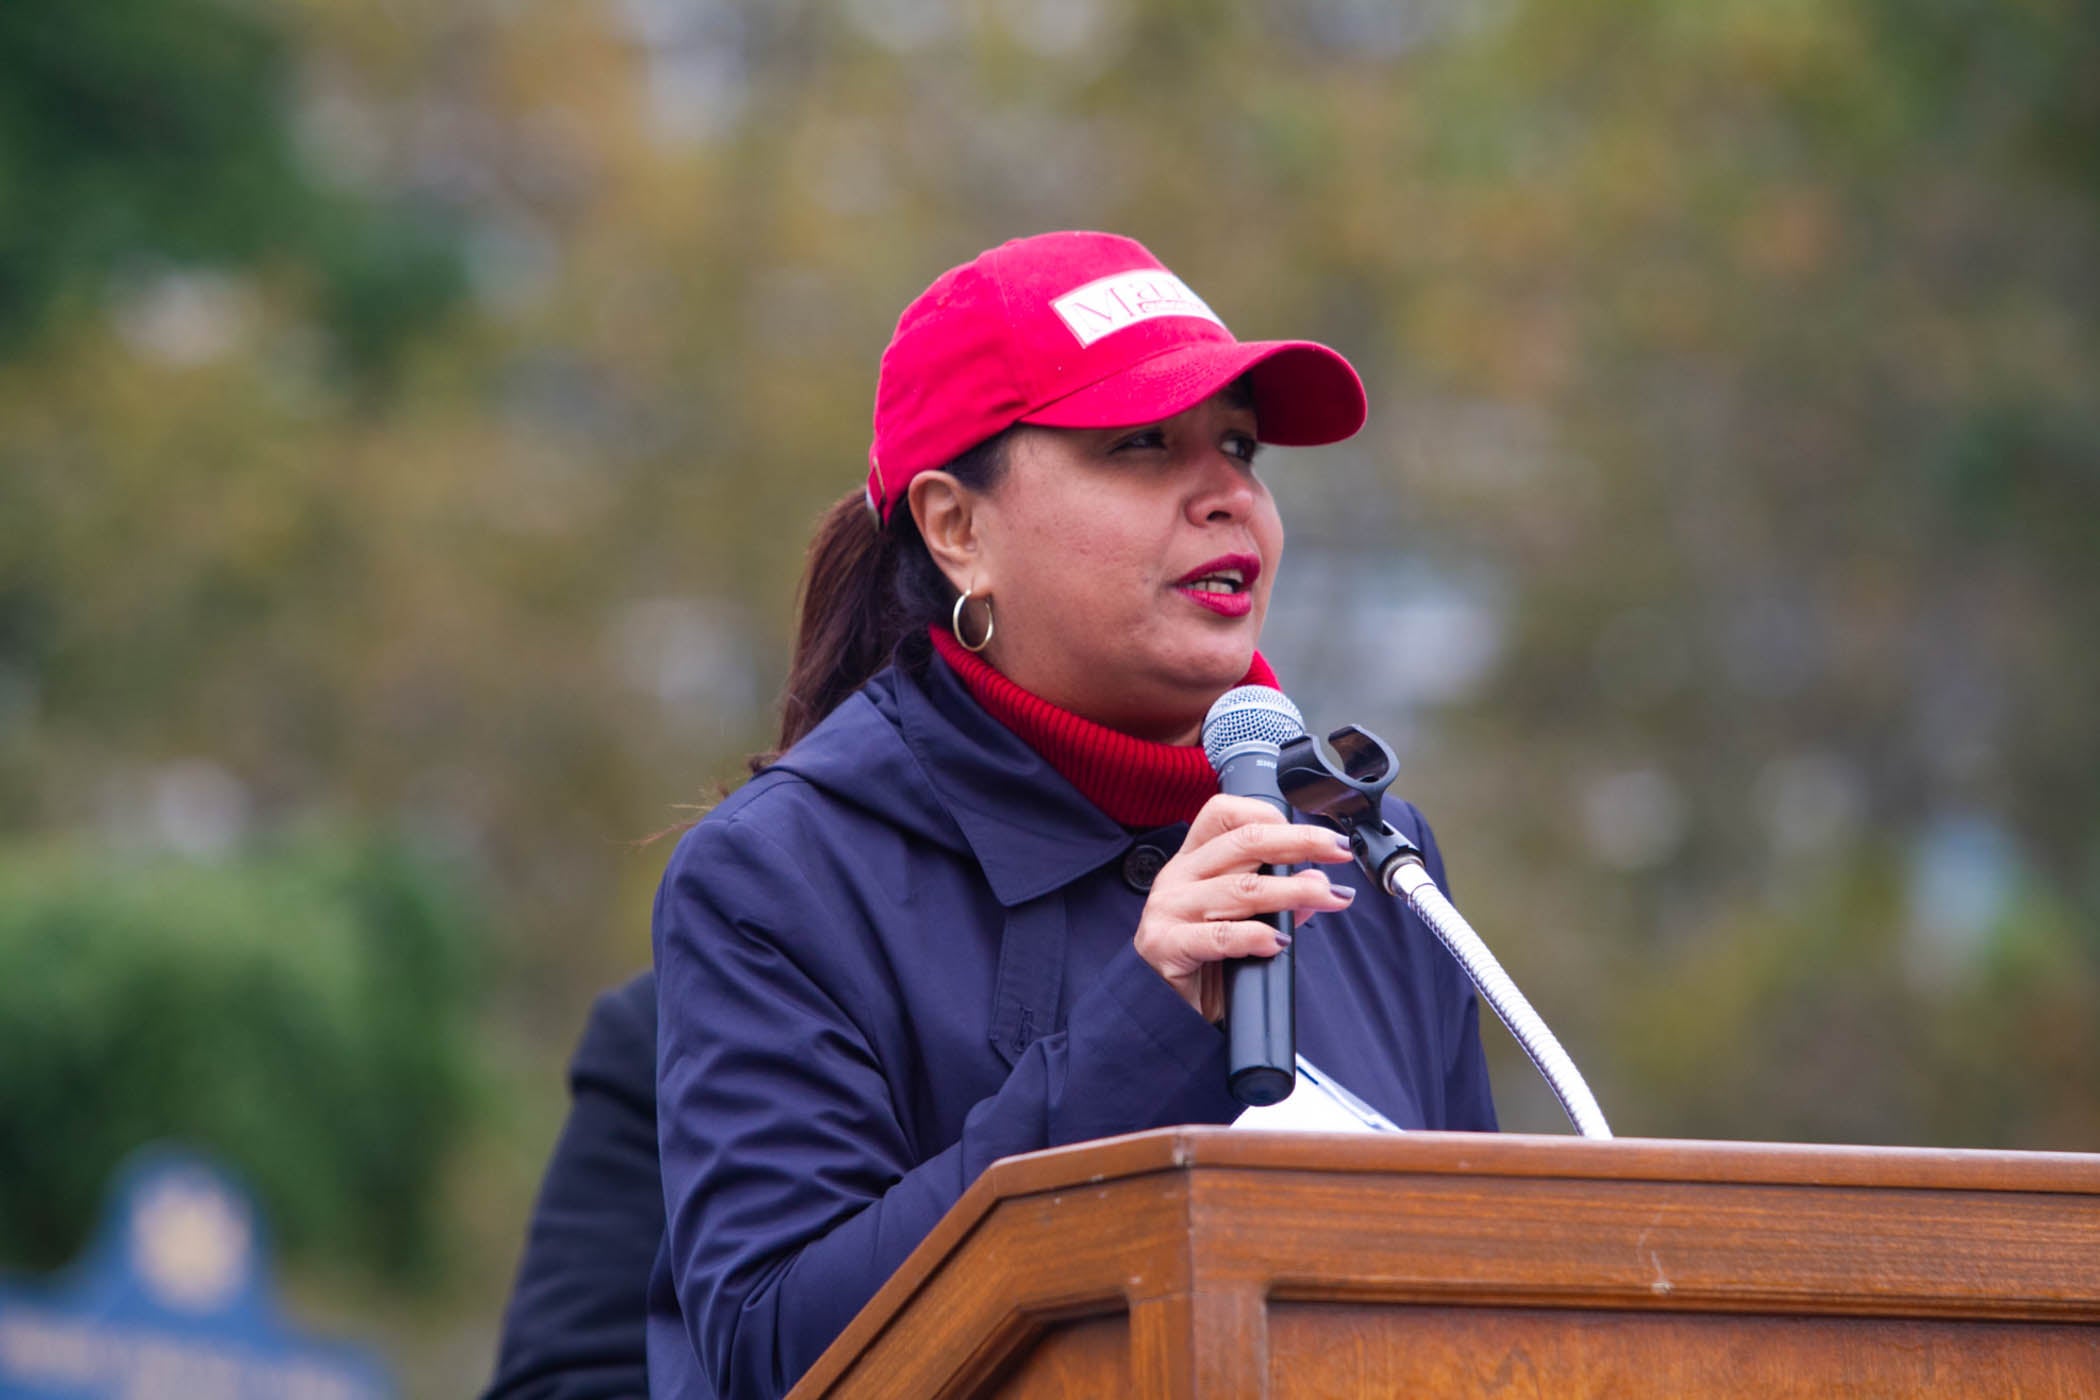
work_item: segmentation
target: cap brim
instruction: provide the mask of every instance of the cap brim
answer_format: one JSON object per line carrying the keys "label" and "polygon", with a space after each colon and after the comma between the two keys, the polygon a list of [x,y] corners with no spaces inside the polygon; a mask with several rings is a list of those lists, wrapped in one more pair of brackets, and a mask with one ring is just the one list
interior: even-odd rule
{"label": "cap brim", "polygon": [[1364,387],[1354,368],[1337,351],[1310,341],[1249,342],[1207,341],[1176,346],[1023,415],[1022,421],[1049,427],[1108,428],[1155,422],[1187,410],[1246,374],[1251,377],[1261,441],[1284,446],[1314,446],[1347,439],[1362,427],[1367,413]]}

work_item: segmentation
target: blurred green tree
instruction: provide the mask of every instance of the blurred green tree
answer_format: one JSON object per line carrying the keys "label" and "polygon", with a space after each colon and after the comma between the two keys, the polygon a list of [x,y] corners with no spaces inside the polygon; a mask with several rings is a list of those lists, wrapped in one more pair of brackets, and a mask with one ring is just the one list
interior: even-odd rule
{"label": "blurred green tree", "polygon": [[442,1168],[472,1128],[475,1078],[467,1031],[472,1002],[469,928],[460,894],[429,866],[396,847],[313,842],[218,865],[61,848],[13,851],[0,865],[0,1124],[0,1256],[11,1268],[52,1269],[81,1248],[114,1166],[141,1143],[173,1138],[234,1164],[257,1188],[274,1231],[295,1260],[354,1265],[393,1283],[429,1283],[444,1255],[439,1199]]}
{"label": "blurred green tree", "polygon": [[258,7],[225,0],[118,0],[86,6],[30,0],[0,10],[0,356],[20,353],[42,332],[74,318],[100,316],[118,282],[181,268],[311,274],[323,319],[353,373],[378,376],[405,343],[445,314],[461,290],[456,240],[431,216],[352,197],[321,182],[296,153],[293,90],[298,53],[292,31]]}

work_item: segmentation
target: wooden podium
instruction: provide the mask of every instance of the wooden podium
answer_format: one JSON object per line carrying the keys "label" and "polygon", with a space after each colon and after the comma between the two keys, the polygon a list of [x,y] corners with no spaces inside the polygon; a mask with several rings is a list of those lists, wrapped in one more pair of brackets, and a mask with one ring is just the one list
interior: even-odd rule
{"label": "wooden podium", "polygon": [[2100,1156],[1426,1133],[1401,1136],[1301,1136],[1190,1128],[1164,1130],[1005,1160],[989,1169],[803,1379],[794,1397],[1287,1397],[2100,1396]]}

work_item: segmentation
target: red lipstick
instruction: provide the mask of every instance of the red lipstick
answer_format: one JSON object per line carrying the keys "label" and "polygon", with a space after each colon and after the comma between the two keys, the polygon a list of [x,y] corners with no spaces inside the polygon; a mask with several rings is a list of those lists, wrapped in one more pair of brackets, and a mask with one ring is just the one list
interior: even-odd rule
{"label": "red lipstick", "polygon": [[1260,557],[1251,554],[1237,553],[1221,556],[1196,567],[1177,580],[1173,586],[1182,596],[1216,614],[1234,618],[1246,616],[1252,608],[1252,588],[1261,573]]}

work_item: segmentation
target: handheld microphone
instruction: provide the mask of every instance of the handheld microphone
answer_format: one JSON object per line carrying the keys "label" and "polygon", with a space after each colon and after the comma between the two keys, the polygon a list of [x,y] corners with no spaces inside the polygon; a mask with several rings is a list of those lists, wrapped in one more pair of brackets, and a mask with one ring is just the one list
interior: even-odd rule
{"label": "handheld microphone", "polygon": [[[1287,945],[1272,957],[1230,959],[1225,962],[1226,1017],[1229,1057],[1228,1089],[1239,1102],[1258,1108],[1287,1098],[1295,1086],[1295,986],[1293,949]],[[1224,794],[1259,798],[1288,816],[1291,810],[1278,787],[1277,765],[1282,746],[1305,733],[1300,711],[1280,692],[1267,686],[1245,685],[1226,692],[1212,706],[1203,723],[1203,742],[1207,757],[1219,775],[1219,790]],[[1288,912],[1255,916],[1286,934],[1292,932],[1294,917]],[[1288,875],[1287,867],[1262,866],[1263,875]]]}

